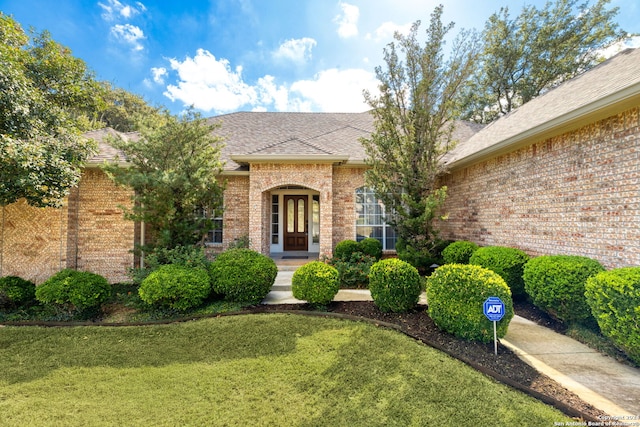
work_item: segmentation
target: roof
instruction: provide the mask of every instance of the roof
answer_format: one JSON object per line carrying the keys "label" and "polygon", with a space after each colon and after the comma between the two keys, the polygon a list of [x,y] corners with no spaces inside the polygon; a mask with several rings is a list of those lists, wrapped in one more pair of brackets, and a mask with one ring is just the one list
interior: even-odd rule
{"label": "roof", "polygon": [[296,160],[331,161],[364,160],[365,151],[358,139],[370,135],[373,130],[373,119],[369,113],[303,113],[275,112],[237,112],[208,119],[222,126],[215,132],[224,138],[225,146],[222,151],[222,160],[226,162],[225,171],[236,171],[247,170],[246,165],[249,161],[291,161]]}
{"label": "roof", "polygon": [[628,49],[602,63],[585,73],[532,100],[492,123],[459,145],[444,160],[450,168],[460,167],[516,149],[532,142],[568,132],[586,124],[605,118],[634,106],[640,105],[640,49]]}
{"label": "roof", "polygon": [[[354,164],[364,164],[366,154],[359,138],[370,136],[374,129],[374,117],[369,112],[359,113],[310,113],[258,112],[239,112],[208,119],[213,122],[218,122],[221,126],[218,133],[225,138],[226,147],[222,150],[222,158],[226,162],[225,171],[246,171],[248,162],[288,161],[335,162]],[[459,141],[464,141],[481,129],[482,125],[466,122],[458,122],[453,137]]]}
{"label": "roof", "polygon": [[98,152],[96,155],[89,159],[88,164],[91,165],[101,164],[107,161],[115,161],[117,158],[124,159],[124,155],[121,151],[114,148],[108,143],[109,139],[119,137],[125,140],[132,140],[136,141],[139,137],[137,133],[133,132],[123,133],[110,128],[102,128],[104,129],[95,130],[84,133],[86,138],[95,140],[98,144]]}

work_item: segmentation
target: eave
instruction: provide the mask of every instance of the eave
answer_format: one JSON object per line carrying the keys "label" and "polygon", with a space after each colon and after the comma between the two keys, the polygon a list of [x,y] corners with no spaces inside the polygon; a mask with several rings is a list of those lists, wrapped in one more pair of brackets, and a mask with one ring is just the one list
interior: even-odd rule
{"label": "eave", "polygon": [[597,121],[602,120],[629,109],[640,105],[640,81],[619,91],[609,95],[545,122],[461,158],[448,162],[446,166],[451,170],[459,169],[518,149],[534,143],[548,139],[577,129]]}

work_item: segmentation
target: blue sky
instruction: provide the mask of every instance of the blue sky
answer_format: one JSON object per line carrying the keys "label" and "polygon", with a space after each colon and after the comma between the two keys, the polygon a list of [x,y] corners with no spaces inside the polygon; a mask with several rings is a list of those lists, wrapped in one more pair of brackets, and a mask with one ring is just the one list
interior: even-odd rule
{"label": "blue sky", "polygon": [[[376,88],[374,67],[382,64],[382,51],[395,30],[405,31],[415,20],[421,20],[425,29],[434,6],[445,3],[443,21],[456,23],[452,35],[462,28],[481,29],[488,17],[507,4],[513,16],[517,15],[525,3],[544,7],[545,0],[456,0],[452,1],[410,0],[178,0],[171,1],[153,0],[0,0],[0,11],[14,17],[23,27],[49,31],[55,40],[70,48],[74,55],[84,60],[100,79],[141,95],[151,104],[167,106],[175,114],[192,104],[207,117],[237,111],[312,111],[351,112],[366,111],[361,90]],[[618,22],[627,32],[640,33],[640,6],[636,0],[612,0],[611,6],[620,8]]]}

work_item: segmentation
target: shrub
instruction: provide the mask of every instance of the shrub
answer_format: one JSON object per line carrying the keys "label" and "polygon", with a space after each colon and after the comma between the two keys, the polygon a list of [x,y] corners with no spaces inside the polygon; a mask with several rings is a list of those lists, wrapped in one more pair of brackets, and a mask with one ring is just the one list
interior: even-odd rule
{"label": "shrub", "polygon": [[34,301],[35,297],[35,284],[32,282],[16,276],[6,276],[0,278],[0,308],[16,308],[27,304]]}
{"label": "shrub", "polygon": [[585,287],[585,294],[587,302],[603,334],[608,337],[636,363],[640,365],[640,329],[637,324],[640,317],[640,267],[627,267],[599,273],[587,280]]}
{"label": "shrub", "polygon": [[294,273],[292,279],[292,292],[294,297],[301,300],[304,300],[313,305],[322,306],[326,305],[333,300],[339,289],[339,274],[336,268],[319,261],[314,261],[298,268]]}
{"label": "shrub", "polygon": [[68,269],[65,269],[55,274],[42,284],[36,287],[35,293],[36,299],[42,303],[54,306],[56,308],[61,309],[69,313],[75,312],[79,313],[88,310],[97,308],[111,297],[111,287],[106,279],[100,275],[89,272],[85,272]]}
{"label": "shrub", "polygon": [[342,288],[359,289],[368,289],[369,281],[368,275],[369,275],[370,268],[377,260],[373,257],[360,252],[354,252],[349,259],[345,260],[338,258],[334,258],[327,260],[328,264],[337,269],[339,276],[339,286]]}
{"label": "shrub", "polygon": [[209,271],[213,289],[216,293],[224,295],[225,299],[238,302],[245,302],[251,304],[256,304],[262,301],[270,291],[277,274],[277,266],[271,258],[249,249],[241,248],[228,250],[222,253],[210,264]]}
{"label": "shrub", "polygon": [[168,264],[159,267],[144,279],[139,288],[139,296],[147,304],[160,308],[167,308],[182,311],[198,306],[205,300],[210,293],[211,288],[209,277],[206,270],[199,268],[194,268],[176,264]]}
{"label": "shrub", "polygon": [[422,289],[420,276],[416,268],[405,262],[399,259],[392,258],[379,261],[372,265],[369,275],[369,288],[374,302],[379,309],[384,312],[405,312],[416,306]]}
{"label": "shrub", "polygon": [[403,240],[400,238],[396,244],[396,251],[399,259],[408,263],[417,269],[421,275],[427,275],[433,270],[432,265],[441,263],[441,261],[437,256],[437,255],[418,250],[409,245]]}
{"label": "shrub", "polygon": [[505,281],[498,274],[477,265],[447,264],[437,269],[427,280],[427,290],[428,312],[435,324],[441,329],[463,339],[485,342],[493,341],[493,323],[487,319],[483,312],[483,305],[488,297],[499,297],[505,304],[505,313],[504,318],[497,323],[497,336],[502,337],[506,334],[508,325],[514,314],[511,292]]}
{"label": "shrub", "polygon": [[378,240],[374,238],[368,238],[364,239],[358,243],[358,248],[359,252],[374,258],[379,261],[382,256],[382,243]]}
{"label": "shrub", "polygon": [[144,263],[146,267],[133,269],[132,274],[132,278],[135,283],[140,283],[153,271],[164,265],[180,265],[195,268],[207,269],[210,262],[207,257],[203,248],[194,246],[177,246],[173,248],[156,248],[152,251],[145,254]]}
{"label": "shrub", "polygon": [[443,259],[446,264],[468,264],[470,258],[474,252],[478,249],[478,245],[472,242],[468,241],[457,241],[450,244],[443,250],[442,255]]}
{"label": "shrub", "polygon": [[518,249],[506,247],[494,246],[478,248],[469,259],[469,264],[477,265],[491,270],[501,276],[510,288],[513,298],[517,299],[526,296],[522,277],[523,267],[530,258],[526,253]]}
{"label": "shrub", "polygon": [[339,259],[346,260],[350,258],[353,253],[360,252],[360,245],[354,240],[343,240],[338,243],[335,248],[334,253],[334,257]]}
{"label": "shrub", "polygon": [[581,321],[590,318],[590,311],[585,298],[585,284],[588,278],[604,270],[600,263],[588,257],[563,255],[543,256],[532,259],[525,264],[523,275],[525,289],[534,304],[556,318],[564,322]]}

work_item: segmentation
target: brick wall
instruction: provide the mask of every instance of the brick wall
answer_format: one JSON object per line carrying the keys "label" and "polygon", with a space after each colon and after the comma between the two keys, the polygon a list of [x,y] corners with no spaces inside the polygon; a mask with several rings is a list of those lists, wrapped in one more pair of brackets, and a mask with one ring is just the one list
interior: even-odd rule
{"label": "brick wall", "polygon": [[250,165],[251,174],[250,179],[249,204],[249,231],[252,249],[268,254],[270,249],[269,240],[270,204],[268,191],[277,187],[287,185],[300,185],[318,191],[320,195],[320,254],[328,254],[332,253],[332,220],[333,216],[332,191],[333,165],[329,164],[289,164],[255,163]]}
{"label": "brick wall", "polygon": [[339,241],[350,239],[355,239],[356,235],[355,224],[356,220],[355,203],[355,189],[364,185],[364,176],[365,168],[351,167],[334,167],[333,190],[333,243],[333,249]]}
{"label": "brick wall", "polygon": [[224,192],[223,201],[224,205],[223,222],[223,244],[220,246],[211,246],[208,251],[215,252],[220,252],[236,241],[236,240],[249,235],[249,176],[229,176],[225,177],[227,184]]}
{"label": "brick wall", "polygon": [[0,276],[15,275],[38,283],[42,282],[52,275],[66,266],[67,249],[66,245],[67,221],[67,206],[59,209],[47,208],[37,208],[28,205],[23,199],[15,203],[0,209]]}
{"label": "brick wall", "polygon": [[130,204],[130,191],[114,186],[101,170],[88,169],[84,172],[78,188],[73,189],[61,209],[31,207],[23,200],[0,209],[0,276],[15,275],[40,283],[63,268],[74,268],[103,275],[111,282],[127,280],[127,271],[133,262],[133,256],[129,251],[134,247],[134,222],[124,220],[122,210],[117,206]]}
{"label": "brick wall", "polygon": [[[70,236],[74,230],[77,235],[77,269],[91,272],[105,276],[111,282],[128,281],[127,270],[133,266],[133,256],[130,252],[134,245],[134,222],[125,219],[120,206],[131,206],[131,190],[114,185],[110,179],[99,169],[87,169],[84,173],[76,194],[77,202],[74,201],[73,193],[69,199],[70,213],[73,205],[77,203],[77,222],[70,220],[69,224]],[[70,262],[74,259],[69,257]]]}
{"label": "brick wall", "polygon": [[522,249],[532,255],[553,254],[574,254],[592,257],[610,268],[640,264],[640,136],[639,109],[635,108],[620,114],[557,137],[538,142],[516,151],[451,172],[442,182],[449,188],[445,210],[450,218],[442,225],[443,237],[456,240],[467,239],[482,245],[503,245]]}

